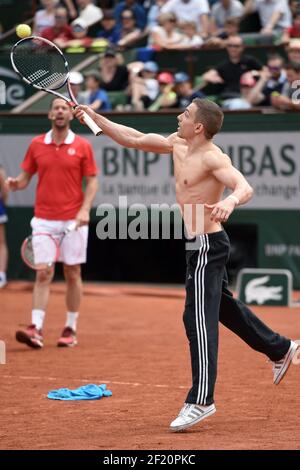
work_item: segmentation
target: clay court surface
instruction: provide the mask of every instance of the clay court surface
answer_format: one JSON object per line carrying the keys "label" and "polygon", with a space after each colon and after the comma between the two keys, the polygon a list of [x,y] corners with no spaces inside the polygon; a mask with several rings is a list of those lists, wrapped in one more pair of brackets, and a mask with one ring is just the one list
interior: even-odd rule
{"label": "clay court surface", "polygon": [[[17,343],[13,336],[18,325],[28,323],[31,300],[31,285],[14,284],[0,292],[1,325],[0,338],[7,344],[7,365],[0,365],[0,449],[154,449],[191,449],[300,449],[299,430],[300,408],[300,365],[291,367],[284,381],[278,386],[272,385],[272,370],[265,357],[253,351],[225,328],[221,327],[218,380],[216,390],[217,414],[183,433],[173,434],[168,431],[169,424],[176,416],[183,403],[190,384],[190,370],[188,348],[182,322],[184,292],[180,289],[160,289],[115,287],[90,285],[86,287],[79,324],[79,346],[73,349],[57,349],[56,342],[65,320],[63,285],[54,285],[44,331],[45,348],[37,351]],[[96,401],[82,402],[49,401],[45,396],[49,390],[62,387],[75,388],[88,383],[106,383],[114,396]],[[300,338],[300,308],[254,308],[255,312],[274,329],[292,338]]]}

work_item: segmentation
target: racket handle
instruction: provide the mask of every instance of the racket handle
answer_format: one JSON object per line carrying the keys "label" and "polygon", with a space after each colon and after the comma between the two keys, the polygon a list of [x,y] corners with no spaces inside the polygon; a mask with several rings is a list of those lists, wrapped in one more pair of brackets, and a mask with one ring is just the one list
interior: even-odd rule
{"label": "racket handle", "polygon": [[77,226],[77,224],[78,223],[74,222],[72,223],[65,229],[64,233],[66,234],[72,231],[76,230]]}
{"label": "racket handle", "polygon": [[84,112],[83,119],[85,123],[91,130],[94,134],[95,136],[99,136],[103,131],[102,130],[88,114]]}

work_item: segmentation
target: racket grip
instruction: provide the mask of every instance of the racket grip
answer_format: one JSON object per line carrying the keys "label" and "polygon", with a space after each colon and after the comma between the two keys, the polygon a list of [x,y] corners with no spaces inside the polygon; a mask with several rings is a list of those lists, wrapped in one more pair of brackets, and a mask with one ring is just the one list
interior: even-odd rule
{"label": "racket grip", "polygon": [[64,233],[66,234],[72,231],[76,230],[77,226],[77,223],[76,222],[72,222],[65,230]]}
{"label": "racket grip", "polygon": [[99,136],[103,131],[102,130],[88,114],[84,112],[83,119],[85,123],[91,130],[94,134],[95,136]]}

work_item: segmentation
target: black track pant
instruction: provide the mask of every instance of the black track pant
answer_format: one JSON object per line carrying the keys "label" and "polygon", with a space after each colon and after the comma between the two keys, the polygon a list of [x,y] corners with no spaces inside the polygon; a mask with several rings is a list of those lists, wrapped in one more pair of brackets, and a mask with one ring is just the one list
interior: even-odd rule
{"label": "black track pant", "polygon": [[231,293],[227,288],[227,278],[225,266],[229,256],[230,243],[225,230],[209,234],[199,236],[199,249],[187,251],[186,300],[183,319],[190,346],[193,384],[185,402],[203,405],[211,405],[214,401],[214,389],[217,372],[218,338],[218,325],[219,321],[243,340],[253,349],[266,355],[273,361],[281,359],[287,352],[291,341],[274,332],[252,313],[248,307],[238,300],[234,299]]}

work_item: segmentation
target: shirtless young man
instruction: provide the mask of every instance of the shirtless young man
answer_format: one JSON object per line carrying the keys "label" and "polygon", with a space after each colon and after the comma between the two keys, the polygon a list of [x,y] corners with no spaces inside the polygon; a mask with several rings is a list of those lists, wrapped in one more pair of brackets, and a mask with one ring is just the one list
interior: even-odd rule
{"label": "shirtless young man", "polygon": [[[225,266],[229,256],[230,243],[221,223],[226,221],[237,205],[245,204],[251,199],[253,191],[241,173],[232,166],[230,158],[221,151],[212,141],[213,136],[222,128],[223,114],[219,106],[209,100],[196,98],[178,117],[178,131],[166,138],[156,134],[144,134],[134,129],[114,123],[81,105],[75,112],[76,117],[82,121],[82,110],[86,111],[103,130],[105,134],[121,145],[126,147],[166,154],[173,153],[175,171],[177,200],[182,209],[185,204],[200,205],[204,206],[204,224],[202,232],[195,233],[199,246],[197,250],[187,251],[186,300],[183,319],[190,346],[192,373],[192,386],[187,396],[186,401],[178,416],[170,425],[171,431],[178,431],[188,428],[217,411],[214,404],[214,391],[217,369],[218,335],[218,320],[235,333],[255,350],[265,354],[273,363],[274,383],[278,384],[284,376],[298,348],[298,344],[272,331],[253,314],[246,305],[235,299],[227,288],[227,280]],[[227,198],[221,199],[225,186],[233,191]]]}

